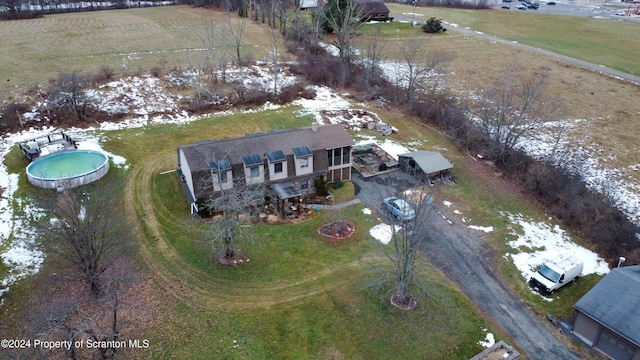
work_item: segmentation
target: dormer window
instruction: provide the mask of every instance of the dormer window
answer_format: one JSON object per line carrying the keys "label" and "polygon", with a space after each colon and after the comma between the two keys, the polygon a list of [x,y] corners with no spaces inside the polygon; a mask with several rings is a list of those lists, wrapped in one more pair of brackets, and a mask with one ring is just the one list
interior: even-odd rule
{"label": "dormer window", "polygon": [[313,154],[310,149],[306,146],[301,146],[303,147],[298,147],[291,149],[294,154],[296,169],[296,176],[302,175],[309,174],[313,172]]}
{"label": "dormer window", "polygon": [[220,160],[208,162],[211,170],[213,186],[216,191],[223,189],[229,189],[232,185],[230,181],[231,173],[231,166],[230,162],[226,159],[222,159]]}
{"label": "dormer window", "polygon": [[245,176],[247,184],[260,183],[264,181],[264,173],[262,169],[264,164],[261,156],[257,154],[242,156],[242,160],[244,165],[245,171]]}
{"label": "dormer window", "polygon": [[287,158],[282,150],[278,150],[265,153],[265,157],[267,158],[269,165],[269,175],[271,180],[278,180],[286,178],[288,176],[287,171]]}

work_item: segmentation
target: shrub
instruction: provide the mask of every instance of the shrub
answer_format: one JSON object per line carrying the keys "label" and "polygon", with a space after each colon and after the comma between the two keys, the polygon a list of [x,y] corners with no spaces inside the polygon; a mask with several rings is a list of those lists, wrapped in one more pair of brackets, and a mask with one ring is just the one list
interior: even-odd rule
{"label": "shrub", "polygon": [[150,69],[150,71],[151,75],[156,78],[160,78],[161,77],[163,73],[162,68],[158,66],[155,66]]}
{"label": "shrub", "polygon": [[283,87],[278,95],[277,103],[281,104],[285,104],[290,102],[296,99],[302,98],[311,99],[315,97],[315,93],[312,89],[308,89],[304,87],[302,83],[295,83]]}
{"label": "shrub", "polygon": [[339,180],[333,183],[333,187],[334,189],[338,189],[342,187],[343,187],[344,183],[341,181]]}
{"label": "shrub", "polygon": [[108,66],[104,65],[106,66],[101,66],[97,74],[94,76],[93,81],[95,84],[105,83],[112,80],[115,76],[115,71],[112,67]]}
{"label": "shrub", "polygon": [[328,187],[327,185],[327,181],[325,180],[323,175],[320,176],[320,177],[315,180],[314,181],[314,185],[316,189],[316,195],[321,196],[325,196],[329,195]]}
{"label": "shrub", "polygon": [[8,104],[2,109],[2,113],[0,115],[0,132],[13,131],[18,129],[23,126],[21,116],[29,109],[26,104],[13,102]]}
{"label": "shrub", "polygon": [[213,213],[213,209],[209,206],[209,202],[208,199],[201,198],[196,201],[196,206],[198,210],[197,212],[200,217],[205,218],[211,217]]}
{"label": "shrub", "polygon": [[441,19],[437,19],[435,17],[429,18],[426,23],[426,24],[421,27],[422,31],[426,32],[427,33],[437,33],[442,31],[446,31],[446,29],[442,26],[441,22],[442,20]]}

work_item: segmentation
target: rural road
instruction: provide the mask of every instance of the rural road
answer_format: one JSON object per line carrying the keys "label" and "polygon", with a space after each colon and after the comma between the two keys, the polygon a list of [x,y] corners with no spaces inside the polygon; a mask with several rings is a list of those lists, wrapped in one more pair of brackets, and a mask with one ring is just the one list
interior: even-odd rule
{"label": "rural road", "polygon": [[[508,45],[517,48],[547,56],[555,59],[579,66],[589,70],[602,73],[629,81],[640,84],[640,77],[608,68],[602,65],[595,64],[562,55],[538,48],[518,43],[514,41],[506,40],[477,31],[466,28],[459,28],[461,27],[445,23],[444,25],[448,32],[450,30],[485,39],[494,42]],[[412,22],[412,17],[408,15],[395,13],[391,13],[390,16],[394,18],[395,20],[405,22]],[[415,21],[420,21],[416,17]]]}
{"label": "rural road", "polygon": [[[450,279],[483,311],[500,325],[507,334],[512,337],[517,344],[513,344],[530,359],[579,359],[580,357],[569,350],[529,309],[522,301],[502,283],[491,266],[493,262],[493,254],[480,233],[466,227],[454,220],[450,223],[440,216],[434,216],[427,229],[423,230],[424,236],[421,248],[428,260],[438,268]],[[354,172],[352,176],[356,195],[368,207],[382,211],[380,203],[382,197],[391,195],[416,184],[408,174],[398,171],[366,179]],[[445,215],[446,210],[438,209]]]}

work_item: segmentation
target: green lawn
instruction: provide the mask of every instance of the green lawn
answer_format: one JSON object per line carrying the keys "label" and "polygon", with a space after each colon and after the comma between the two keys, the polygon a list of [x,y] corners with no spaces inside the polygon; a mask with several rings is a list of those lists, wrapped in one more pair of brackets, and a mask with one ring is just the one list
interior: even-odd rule
{"label": "green lawn", "polygon": [[[419,21],[434,17],[462,28],[468,27],[475,31],[479,31],[502,39],[515,41],[528,45],[632,74],[640,74],[640,64],[637,60],[640,56],[640,37],[631,35],[637,33],[639,24],[627,21],[619,21],[581,16],[567,16],[538,13],[529,11],[521,12],[498,10],[468,10],[431,7],[422,8],[418,7],[415,12],[422,15]],[[411,6],[398,4],[387,4],[392,12],[401,13],[410,13],[414,10]],[[456,32],[449,31],[446,35],[450,36]]]}
{"label": "green lawn", "polygon": [[[128,336],[139,338],[143,335],[152,340],[150,349],[126,354],[138,358],[346,358],[350,359],[395,358],[468,359],[483,348],[477,342],[484,339],[485,329],[505,339],[440,273],[425,263],[420,270],[430,284],[428,296],[421,298],[419,308],[411,312],[398,311],[365,286],[371,280],[370,263],[380,261],[377,243],[367,233],[376,222],[373,216],[363,214],[361,205],[313,214],[306,222],[289,225],[255,225],[258,242],[238,244],[252,261],[237,268],[223,268],[211,258],[209,243],[205,240],[206,224],[192,220],[175,173],[159,174],[176,167],[176,146],[201,140],[223,138],[283,128],[308,126],[314,118],[297,114],[298,107],[290,106],[281,109],[213,117],[184,125],[165,125],[104,133],[105,149],[126,158],[131,166],[127,173],[130,213],[139,223],[141,267],[163,295],[155,312],[160,321]],[[117,68],[119,73],[154,67],[183,68],[196,57],[202,40],[194,35],[200,33],[211,11],[182,6],[172,7],[57,15],[29,21],[0,22],[0,46],[3,63],[0,78],[18,86],[45,82],[61,71],[95,71],[105,64]],[[598,63],[624,71],[638,73],[638,39],[625,36],[634,29],[625,23],[586,18],[558,18],[550,15],[429,8],[418,11],[490,34]],[[402,130],[395,138],[404,142],[419,141],[425,149],[448,149],[446,156],[456,164],[459,185],[443,191],[443,195],[457,199],[474,221],[497,228],[488,238],[498,255],[509,251],[505,243],[508,224],[498,211],[544,216],[532,203],[496,194],[465,168],[467,154],[459,153],[445,140],[398,111],[379,110],[380,116]],[[580,279],[571,295],[549,304],[528,293],[517,270],[497,257],[504,276],[539,313],[570,317],[572,303],[598,280],[595,276]],[[432,37],[401,23],[382,24],[385,38],[390,40],[416,35],[466,51],[469,41],[451,32]],[[355,222],[357,231],[350,241],[337,245],[326,242],[316,231],[318,226],[344,216]],[[6,296],[6,309],[20,309],[29,295],[27,279]],[[245,47],[258,55],[265,45],[262,26],[251,25]],[[22,174],[26,164],[19,151],[13,150],[4,161],[11,172]],[[42,191],[32,188],[22,175],[17,199],[36,197]],[[333,191],[338,201],[349,199],[352,185]],[[390,4],[392,11],[408,12],[413,8]],[[12,87],[2,87],[0,96],[7,96]],[[486,51],[484,44],[473,47],[471,51]],[[563,34],[562,40],[552,34]]]}
{"label": "green lawn", "polygon": [[[495,328],[475,312],[474,307],[436,269],[421,261],[420,271],[430,284],[429,292],[420,298],[419,308],[411,312],[404,312],[389,306],[388,298],[382,299],[367,286],[372,280],[371,264],[381,262],[377,241],[369,236],[368,229],[377,223],[374,217],[364,214],[360,204],[334,211],[313,212],[308,220],[297,224],[281,225],[258,224],[253,227],[258,241],[236,244],[250,257],[250,262],[236,268],[224,268],[211,258],[210,245],[205,239],[207,224],[195,221],[190,215],[176,173],[160,174],[175,166],[175,146],[209,138],[215,139],[253,132],[308,125],[311,119],[297,114],[298,107],[291,106],[275,110],[208,118],[185,125],[169,125],[109,132],[104,149],[125,157],[131,165],[128,182],[134,191],[131,201],[137,213],[142,233],[141,259],[149,266],[150,275],[157,278],[161,289],[178,286],[181,290],[164,299],[161,326],[146,328],[145,333],[152,345],[148,352],[126,353],[133,356],[208,358],[273,358],[296,359],[347,358],[351,359],[390,358],[467,359],[483,349],[478,343],[489,331],[504,339]],[[344,216],[356,224],[356,232],[349,240],[339,244],[328,242],[316,232],[318,226]],[[353,197],[353,185],[347,184],[335,191],[336,197],[342,201]],[[163,274],[174,276],[180,283],[163,283]]]}

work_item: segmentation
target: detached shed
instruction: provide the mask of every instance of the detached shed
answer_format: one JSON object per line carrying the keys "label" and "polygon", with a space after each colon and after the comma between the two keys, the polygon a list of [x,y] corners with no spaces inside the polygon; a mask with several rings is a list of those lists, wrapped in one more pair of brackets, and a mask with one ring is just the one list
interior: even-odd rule
{"label": "detached shed", "polygon": [[573,333],[586,343],[602,352],[612,359],[621,360],[640,360],[640,265],[615,268],[599,282],[574,305],[576,312],[573,324]]}
{"label": "detached shed", "polygon": [[368,0],[355,0],[355,9],[360,17],[360,21],[366,22],[373,21],[380,21],[384,22],[392,20],[389,16],[390,11],[386,5],[382,1]]}
{"label": "detached shed", "polygon": [[443,179],[449,175],[453,165],[438,152],[421,150],[410,153],[400,154],[398,159],[399,165],[401,170],[410,174],[422,181],[430,181],[435,178]]}

